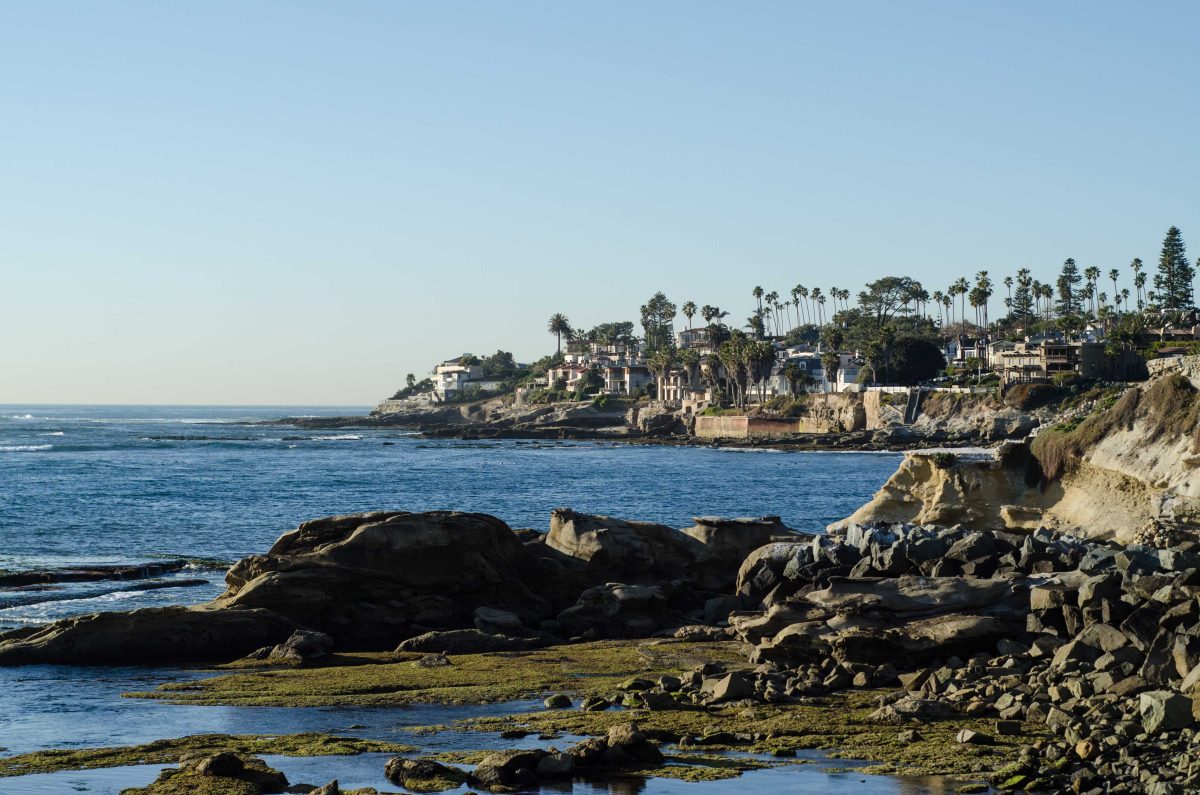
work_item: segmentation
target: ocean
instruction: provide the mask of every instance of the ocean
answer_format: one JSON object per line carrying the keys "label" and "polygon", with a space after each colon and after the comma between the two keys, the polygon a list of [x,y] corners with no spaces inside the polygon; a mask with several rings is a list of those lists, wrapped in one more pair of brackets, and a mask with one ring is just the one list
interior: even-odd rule
{"label": "ocean", "polygon": [[[242,407],[29,406],[0,406],[0,571],[185,559],[187,566],[151,581],[157,587],[143,591],[144,582],[103,581],[0,589],[0,629],[27,626],[77,614],[206,601],[220,592],[224,567],[241,556],[265,551],[282,532],[314,517],[374,509],[453,509],[491,513],[515,527],[547,530],[550,510],[558,506],[685,527],[695,515],[779,515],[794,529],[819,530],[863,504],[894,470],[901,456],[891,453],[820,453],[586,442],[425,440],[403,429],[307,430],[267,422],[286,416],[360,414],[366,408]],[[199,674],[176,668],[118,669],[33,666],[0,670],[0,744],[10,753],[43,749],[116,745],[207,731],[290,731],[355,729],[367,736],[402,737],[406,725],[450,722],[465,708],[431,707],[366,710],[180,707],[120,697],[122,692]],[[770,771],[744,777],[735,786],[750,792],[913,792],[930,791],[922,784],[828,770],[815,763],[789,779]],[[112,792],[153,779],[157,766],[0,778],[0,793]],[[355,769],[349,760],[275,760],[287,771],[343,769],[343,784],[383,786],[380,761],[359,759]],[[645,793],[695,792],[668,780],[654,780]],[[478,709],[531,709],[535,702]]]}
{"label": "ocean", "polygon": [[40,568],[185,559],[191,565],[161,578],[161,585],[205,579],[209,584],[139,591],[134,583],[67,583],[50,590],[0,591],[0,628],[10,628],[86,612],[205,601],[220,591],[222,568],[244,555],[265,552],[279,535],[303,521],[332,514],[381,509],[423,510],[448,509],[490,513],[518,528],[548,529],[550,510],[557,506],[684,527],[699,515],[741,516],[779,514],[790,527],[817,531],[863,504],[894,470],[901,456],[893,453],[826,453],[584,442],[426,440],[402,429],[307,430],[264,422],[288,416],[363,414],[365,407],[284,407],[9,406],[0,406],[0,570],[17,571]]}

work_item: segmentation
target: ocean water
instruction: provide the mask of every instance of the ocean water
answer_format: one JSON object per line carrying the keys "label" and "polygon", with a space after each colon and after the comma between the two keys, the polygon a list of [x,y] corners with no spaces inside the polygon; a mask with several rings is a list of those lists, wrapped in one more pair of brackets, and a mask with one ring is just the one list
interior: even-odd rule
{"label": "ocean water", "polygon": [[[365,408],[0,406],[0,571],[182,559],[188,568],[154,579],[155,590],[136,590],[147,583],[111,581],[0,589],[0,628],[26,626],[80,613],[205,601],[220,591],[224,565],[247,554],[265,551],[279,534],[313,517],[373,509],[455,509],[492,513],[514,526],[547,530],[550,510],[558,506],[684,527],[697,515],[780,515],[792,527],[816,531],[860,506],[896,468],[899,454],[781,452],[580,442],[472,442],[425,440],[401,429],[318,431],[265,423],[283,416],[356,414]],[[203,674],[182,668],[127,669],[33,666],[0,669],[0,742],[5,754],[39,749],[117,745],[203,732],[268,732],[329,731],[411,740],[407,726],[448,723],[476,712],[531,709],[534,702],[482,707],[413,707],[366,710],[194,707],[123,698],[120,693]],[[686,786],[666,779],[631,785],[575,783],[563,792],[662,794],[702,791],[908,793],[953,791],[947,782],[890,779],[833,770],[816,757],[810,765],[755,772],[735,781]],[[158,766],[132,767],[0,779],[0,793],[115,792],[152,781]],[[381,760],[368,757],[274,761],[295,780],[323,783],[337,775],[345,785],[385,787]],[[505,745],[500,739],[444,732],[417,742],[433,749]]]}
{"label": "ocean water", "polygon": [[220,591],[221,567],[245,555],[265,551],[280,534],[304,520],[326,515],[376,509],[453,509],[491,513],[513,526],[547,530],[550,510],[557,506],[684,527],[698,515],[781,515],[789,526],[817,531],[863,504],[894,470],[901,456],[891,453],[821,453],[582,442],[426,440],[400,429],[308,430],[264,423],[285,416],[360,414],[366,408],[0,406],[0,571],[101,563],[126,563],[179,558],[195,561],[189,569],[165,576],[162,585],[205,578],[207,585],[140,590],[142,583],[68,583],[50,589],[0,590],[0,629],[87,612],[205,601]]}

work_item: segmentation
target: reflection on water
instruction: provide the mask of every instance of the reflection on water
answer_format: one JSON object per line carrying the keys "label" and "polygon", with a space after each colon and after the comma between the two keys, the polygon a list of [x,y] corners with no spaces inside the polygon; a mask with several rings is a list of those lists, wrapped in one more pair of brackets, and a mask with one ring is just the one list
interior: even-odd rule
{"label": "reflection on water", "polygon": [[[72,748],[140,744],[156,739],[202,733],[279,734],[313,731],[406,743],[431,752],[492,748],[567,747],[577,739],[568,735],[547,742],[532,735],[517,739],[502,739],[498,735],[453,731],[414,734],[412,727],[449,724],[467,718],[540,709],[540,701],[532,700],[493,705],[313,708],[175,706],[163,702],[121,698],[123,692],[153,689],[157,684],[210,674],[200,670],[34,666],[0,669],[0,724],[8,754],[51,748]],[[954,793],[956,784],[939,779],[895,779],[845,771],[847,760],[831,760],[816,751],[800,751],[795,764],[749,772],[734,780],[688,783],[667,779],[560,782],[542,791],[576,795],[681,795],[738,791],[739,795],[774,795],[778,793],[854,793],[858,795],[905,795]],[[0,779],[0,791],[6,795],[63,795],[80,792],[114,794],[126,787],[144,786],[155,779],[162,765],[147,765],[83,771],[74,771]],[[293,758],[267,755],[267,763],[285,772],[291,782],[321,784],[336,778],[344,788],[373,787],[385,792],[397,789],[382,776],[387,754],[365,754],[353,757]]]}
{"label": "reflection on water", "polygon": [[[847,771],[833,772],[827,769],[828,764],[792,765],[748,772],[735,779],[692,783],[669,779],[620,779],[563,781],[541,786],[540,793],[563,795],[706,795],[735,792],[739,795],[777,795],[784,792],[800,795],[951,795],[960,783],[939,779],[896,779]],[[88,771],[33,775],[0,780],[0,790],[9,795],[67,795],[71,793],[116,793],[125,787],[145,786],[157,777],[163,765],[144,765]],[[318,785],[337,779],[342,789],[373,787],[384,793],[398,789],[382,775],[387,754],[364,754],[354,757],[295,758],[275,756],[263,756],[268,764],[283,771],[291,782]],[[449,792],[458,795],[471,791],[465,786]],[[840,768],[846,760],[836,760]]]}

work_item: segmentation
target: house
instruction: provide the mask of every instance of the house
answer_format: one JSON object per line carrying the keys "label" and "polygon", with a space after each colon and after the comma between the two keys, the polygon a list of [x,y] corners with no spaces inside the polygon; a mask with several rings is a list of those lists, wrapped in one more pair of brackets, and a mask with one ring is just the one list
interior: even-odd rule
{"label": "house", "polygon": [[710,353],[715,351],[709,343],[708,327],[703,327],[683,329],[676,333],[676,345],[679,350],[694,349],[701,353]]}
{"label": "house", "polygon": [[1038,341],[1032,340],[1021,343],[1014,343],[1011,349],[1000,351],[992,368],[1001,374],[1002,381],[1006,384],[1012,383],[1044,381],[1071,374],[1090,379],[1125,381],[1145,377],[1145,361],[1129,344],[1111,347],[1104,342],[1088,341],[1067,341],[1060,338],[1049,338]]}
{"label": "house", "polygon": [[462,394],[467,383],[482,378],[482,367],[478,365],[465,365],[460,362],[472,360],[470,354],[464,354],[459,358],[448,360],[438,365],[433,371],[434,393],[435,401],[442,402],[456,398]]}

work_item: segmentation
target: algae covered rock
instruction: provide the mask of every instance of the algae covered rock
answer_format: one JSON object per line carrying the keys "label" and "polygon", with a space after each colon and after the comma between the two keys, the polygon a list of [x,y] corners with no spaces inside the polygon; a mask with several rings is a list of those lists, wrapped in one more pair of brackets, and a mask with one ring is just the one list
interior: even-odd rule
{"label": "algae covered rock", "polygon": [[268,766],[259,758],[243,756],[229,752],[220,752],[213,754],[188,755],[181,759],[179,767],[163,769],[156,781],[144,788],[131,788],[122,791],[122,795],[263,795],[286,792],[290,785],[283,773]]}

